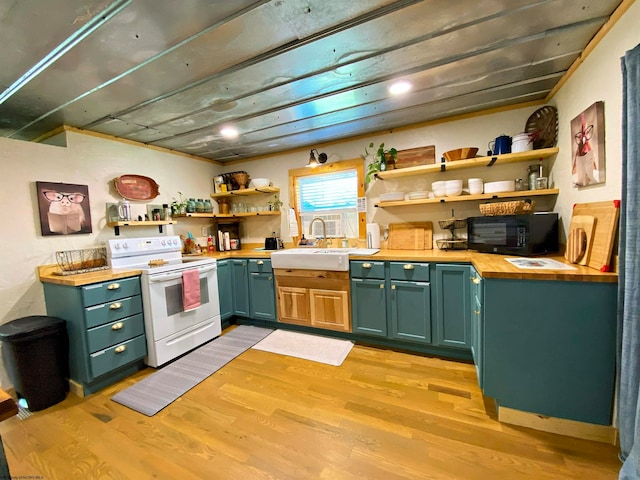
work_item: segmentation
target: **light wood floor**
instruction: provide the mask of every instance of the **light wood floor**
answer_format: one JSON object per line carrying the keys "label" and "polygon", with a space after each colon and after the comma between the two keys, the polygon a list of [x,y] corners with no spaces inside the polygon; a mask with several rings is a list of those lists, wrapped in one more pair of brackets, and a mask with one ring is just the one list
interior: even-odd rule
{"label": "light wood floor", "polygon": [[149,369],[83,400],[71,394],[64,402],[22,420],[15,417],[0,424],[0,429],[12,477],[41,476],[44,480],[109,478],[140,479],[421,479],[536,479],[615,479],[620,466],[614,446],[499,424],[490,401],[485,405],[476,381],[473,365],[360,346],[356,346],[340,368],[255,350],[247,351],[153,417],[147,417],[109,400],[113,394],[154,371]]}

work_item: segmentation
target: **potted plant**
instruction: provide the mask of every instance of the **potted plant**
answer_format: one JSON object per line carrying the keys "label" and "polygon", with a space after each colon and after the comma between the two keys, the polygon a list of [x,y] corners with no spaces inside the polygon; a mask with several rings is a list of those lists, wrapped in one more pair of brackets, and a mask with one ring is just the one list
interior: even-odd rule
{"label": "potted plant", "polygon": [[172,197],[171,207],[173,215],[183,215],[187,213],[187,201],[183,199],[183,194],[180,192],[178,192],[179,196],[179,201],[174,197]]}
{"label": "potted plant", "polygon": [[279,197],[276,193],[274,196],[274,200],[268,202],[269,207],[270,211],[280,211],[281,208],[283,204],[283,202],[279,200]]}
{"label": "potted plant", "polygon": [[[372,161],[368,164],[367,173],[365,180],[367,183],[371,181],[371,176],[380,171],[384,171],[394,166],[397,158],[397,150],[394,148],[385,149],[385,144],[381,143],[376,150]],[[372,141],[367,148],[374,148],[374,144]],[[366,157],[370,155],[369,151],[365,148]]]}

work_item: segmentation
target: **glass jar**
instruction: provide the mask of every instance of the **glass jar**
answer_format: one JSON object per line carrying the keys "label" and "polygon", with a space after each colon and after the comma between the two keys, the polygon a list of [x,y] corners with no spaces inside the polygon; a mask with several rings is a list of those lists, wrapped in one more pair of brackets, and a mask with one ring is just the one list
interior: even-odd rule
{"label": "glass jar", "polygon": [[524,186],[523,179],[521,178],[516,178],[515,181],[515,191],[522,191],[524,190]]}
{"label": "glass jar", "polygon": [[199,213],[204,213],[204,204],[203,199],[199,198],[198,198],[195,204],[196,212]]}
{"label": "glass jar", "polygon": [[189,198],[187,202],[187,213],[192,213],[196,212],[196,202],[194,198]]}
{"label": "glass jar", "polygon": [[204,212],[207,213],[212,213],[213,209],[211,201],[212,200],[206,199],[204,201]]}

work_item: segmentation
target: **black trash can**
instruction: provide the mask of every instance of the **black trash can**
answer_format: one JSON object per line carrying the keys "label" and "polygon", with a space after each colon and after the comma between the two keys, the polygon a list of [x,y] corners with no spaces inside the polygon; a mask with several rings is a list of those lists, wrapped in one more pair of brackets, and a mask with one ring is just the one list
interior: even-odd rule
{"label": "black trash can", "polygon": [[0,341],[2,341],[2,356],[7,372],[19,398],[26,400],[29,410],[36,411],[47,408],[65,399],[68,391],[69,366],[68,361],[68,339],[65,321],[56,317],[44,316],[29,316],[14,320],[0,326]]}

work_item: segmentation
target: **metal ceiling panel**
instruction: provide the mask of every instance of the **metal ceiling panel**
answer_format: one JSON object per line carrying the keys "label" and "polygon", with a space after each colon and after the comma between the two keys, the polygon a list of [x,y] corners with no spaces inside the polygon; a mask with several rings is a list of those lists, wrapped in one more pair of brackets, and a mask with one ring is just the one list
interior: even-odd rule
{"label": "metal ceiling panel", "polygon": [[[0,65],[0,135],[31,141],[65,124],[223,161],[277,152],[463,113],[544,98],[618,6],[621,0],[457,0],[360,0],[354,3],[335,0],[186,0],[178,3],[167,0],[22,0],[18,2],[0,2]],[[390,97],[386,88],[396,77],[412,81],[413,91],[403,97]],[[234,125],[242,134],[235,140],[224,139],[218,131],[223,125]]]}

